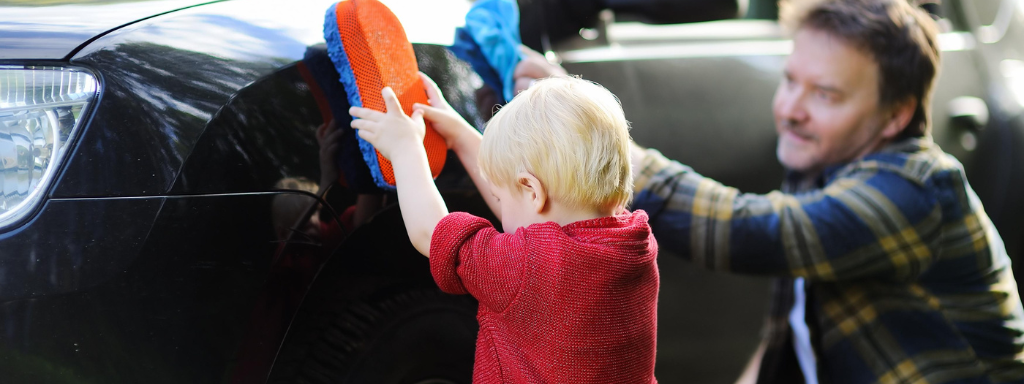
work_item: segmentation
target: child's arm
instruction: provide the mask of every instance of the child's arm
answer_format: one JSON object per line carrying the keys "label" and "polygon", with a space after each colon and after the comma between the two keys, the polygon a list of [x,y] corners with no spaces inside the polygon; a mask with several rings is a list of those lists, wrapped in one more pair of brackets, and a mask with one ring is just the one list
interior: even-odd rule
{"label": "child's arm", "polygon": [[391,161],[396,181],[397,191],[403,219],[412,244],[422,254],[429,257],[430,243],[434,229],[438,223],[448,212],[443,200],[433,181],[426,153],[423,144],[425,129],[422,111],[414,111],[411,117],[405,115],[397,97],[391,88],[387,87],[381,92],[388,112],[384,113],[369,109],[356,107],[350,108],[350,115],[359,118],[352,121],[351,126],[357,129],[360,137],[369,142],[385,157]]}
{"label": "child's arm", "polygon": [[478,166],[478,156],[482,135],[459,115],[446,101],[436,83],[425,74],[420,73],[431,105],[414,104],[413,111],[422,111],[425,118],[431,121],[433,128],[445,139],[447,146],[455,152],[483,198],[491,210],[500,221],[501,218],[500,206],[491,191],[488,183],[483,177]]}

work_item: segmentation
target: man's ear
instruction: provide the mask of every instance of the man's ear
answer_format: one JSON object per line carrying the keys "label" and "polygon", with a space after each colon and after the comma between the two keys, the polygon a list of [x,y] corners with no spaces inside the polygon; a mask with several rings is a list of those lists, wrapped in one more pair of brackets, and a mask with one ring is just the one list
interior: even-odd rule
{"label": "man's ear", "polygon": [[903,132],[913,117],[915,113],[918,102],[915,98],[909,97],[908,99],[896,103],[890,108],[885,116],[886,118],[885,125],[881,133],[882,138],[887,139],[893,139]]}
{"label": "man's ear", "polygon": [[548,197],[546,190],[541,182],[535,176],[528,172],[520,172],[517,176],[517,182],[524,194],[524,198],[530,202],[532,209],[534,209],[536,213],[543,213],[547,207]]}

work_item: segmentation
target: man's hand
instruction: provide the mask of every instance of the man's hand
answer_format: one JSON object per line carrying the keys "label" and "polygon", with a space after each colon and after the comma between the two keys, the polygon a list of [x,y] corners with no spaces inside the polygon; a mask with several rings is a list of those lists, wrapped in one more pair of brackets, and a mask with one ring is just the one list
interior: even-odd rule
{"label": "man's hand", "polygon": [[517,94],[529,88],[530,85],[538,79],[556,76],[566,76],[567,72],[559,65],[548,62],[546,58],[541,54],[523,45],[521,48],[526,57],[517,64],[514,73],[515,84],[514,93]]}
{"label": "man's hand", "polygon": [[381,91],[387,109],[384,113],[370,109],[357,107],[352,107],[349,111],[352,116],[358,118],[353,120],[351,124],[352,128],[358,129],[358,135],[371,144],[387,159],[394,161],[393,155],[418,151],[425,151],[422,144],[425,136],[425,127],[422,110],[414,111],[411,117],[405,115],[395,92],[390,87],[386,87]]}
{"label": "man's hand", "polygon": [[435,82],[426,75],[421,72],[420,76],[424,84],[430,105],[418,104],[413,105],[414,111],[422,113],[423,117],[430,121],[434,130],[444,138],[448,148],[460,154],[471,141],[480,142],[480,133],[461,117],[447,102]]}

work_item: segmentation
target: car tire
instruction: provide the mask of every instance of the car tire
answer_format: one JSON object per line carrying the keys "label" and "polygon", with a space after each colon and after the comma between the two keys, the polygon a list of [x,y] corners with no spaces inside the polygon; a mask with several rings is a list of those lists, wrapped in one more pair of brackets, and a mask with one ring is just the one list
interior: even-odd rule
{"label": "car tire", "polygon": [[468,295],[449,295],[434,289],[421,288],[401,291],[395,293],[383,292],[361,301],[329,304],[302,323],[294,324],[279,356],[269,383],[309,383],[456,384],[471,383],[476,336],[478,327],[475,316],[477,305]]}

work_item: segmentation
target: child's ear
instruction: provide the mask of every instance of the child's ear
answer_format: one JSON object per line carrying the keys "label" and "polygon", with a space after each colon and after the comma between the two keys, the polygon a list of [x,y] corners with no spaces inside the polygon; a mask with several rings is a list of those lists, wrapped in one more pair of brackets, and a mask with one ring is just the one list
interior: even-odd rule
{"label": "child's ear", "polygon": [[519,187],[523,190],[524,196],[530,203],[536,213],[543,213],[546,207],[548,200],[547,192],[541,182],[535,176],[528,172],[520,172],[517,176],[517,182],[519,183]]}

